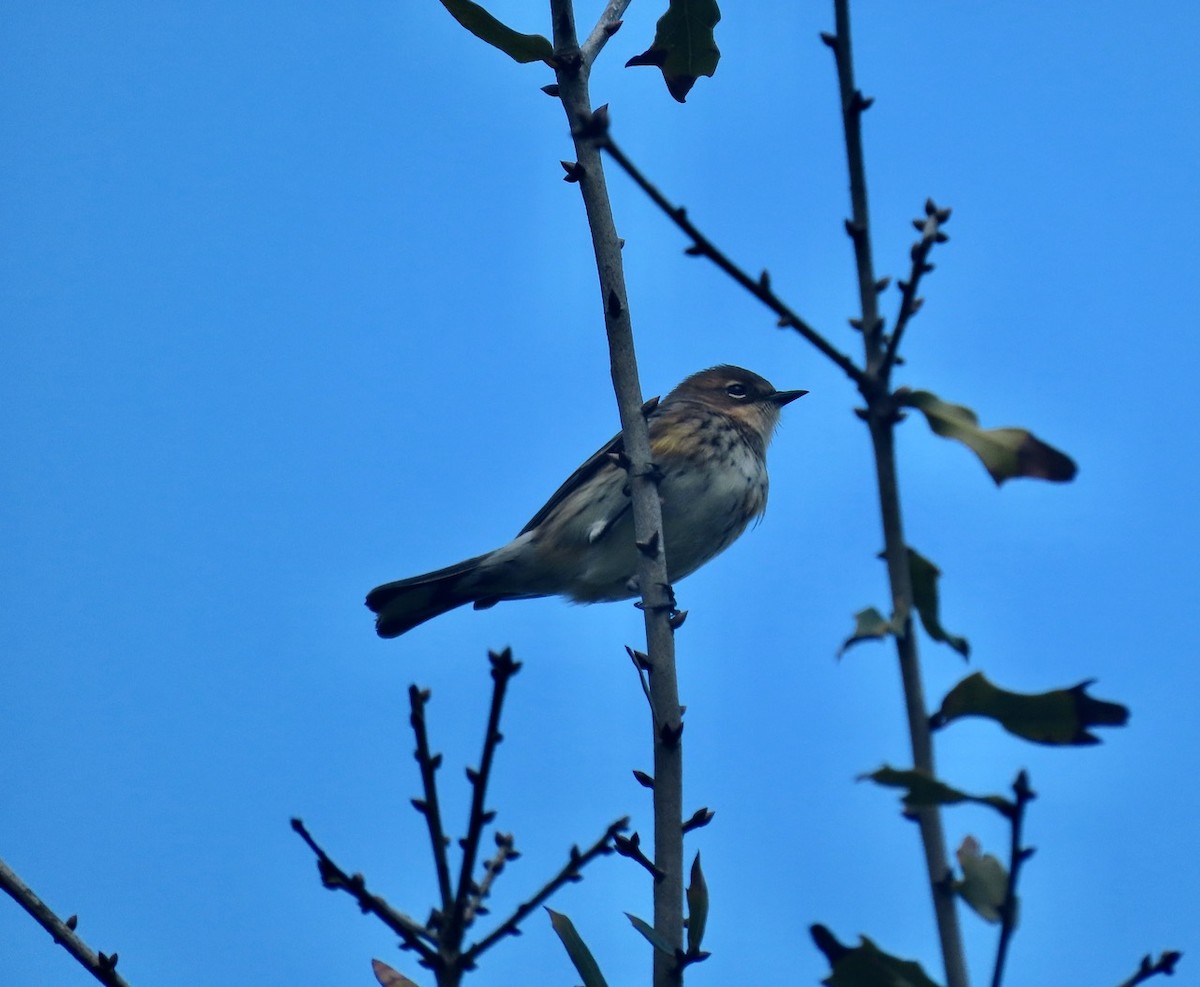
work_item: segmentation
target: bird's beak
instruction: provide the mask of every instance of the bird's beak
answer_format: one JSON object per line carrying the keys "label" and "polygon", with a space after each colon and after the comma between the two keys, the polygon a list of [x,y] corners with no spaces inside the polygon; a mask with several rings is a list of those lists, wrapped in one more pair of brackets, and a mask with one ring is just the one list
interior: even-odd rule
{"label": "bird's beak", "polygon": [[789,390],[785,391],[776,391],[770,396],[769,400],[776,405],[781,407],[809,393],[807,390]]}

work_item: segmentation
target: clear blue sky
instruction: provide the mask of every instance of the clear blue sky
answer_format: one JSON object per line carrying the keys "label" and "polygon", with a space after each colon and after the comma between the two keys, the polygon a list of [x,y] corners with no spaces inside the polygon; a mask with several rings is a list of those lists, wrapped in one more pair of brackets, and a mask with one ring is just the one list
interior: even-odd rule
{"label": "clear blue sky", "polygon": [[[298,814],[341,863],[402,909],[424,918],[434,892],[407,724],[406,685],[431,686],[430,721],[452,830],[466,814],[464,765],[477,759],[488,692],[485,650],[511,644],[525,666],[513,684],[491,804],[525,855],[499,880],[492,911],[500,916],[621,814],[649,834],[649,800],[629,770],[650,767],[648,711],[622,646],[641,642],[641,615],[627,604],[579,608],[552,599],[449,614],[396,642],[377,641],[361,596],[375,583],[447,564],[505,542],[574,466],[617,429],[594,273],[577,189],[559,180],[571,148],[543,66],[518,66],[464,33],[434,0],[329,4],[7,4],[0,17],[0,356],[4,370],[0,558],[0,854],[137,984],[369,984],[375,955],[430,984],[382,927],[318,885],[311,856],[286,825]],[[955,207],[899,379],[974,406],[987,425],[1025,424],[1078,459],[1079,480],[1066,487],[1019,481],[997,491],[970,455],[911,420],[900,433],[901,472],[910,541],[943,569],[943,621],[973,642],[972,664],[930,643],[923,650],[931,704],[971,668],[1026,692],[1097,678],[1094,694],[1129,704],[1131,724],[1081,752],[1031,748],[984,722],[961,723],[938,737],[940,774],[973,792],[1003,791],[1025,766],[1037,791],[1010,984],[1117,984],[1148,950],[1198,949],[1196,571],[1198,556],[1194,299],[1199,151],[1195,5],[1098,2],[1083,13],[1063,5],[859,4],[854,12],[860,85],[878,99],[865,124],[878,271],[901,276],[924,197]],[[693,370],[728,360],[811,394],[790,408],[771,452],[772,500],[764,523],[677,590],[691,617],[679,637],[689,806],[716,809],[714,824],[696,835],[712,893],[708,960],[688,983],[814,983],[827,969],[803,930],[821,920],[847,941],[862,933],[942,978],[915,834],[891,793],[853,782],[859,772],[909,761],[892,651],[868,644],[834,661],[857,608],[887,605],[868,449],[849,383],[705,262],[683,257],[681,239],[622,176],[611,175],[647,395],[663,392]],[[625,149],[715,238],[848,350],[856,304],[832,60],[816,34],[832,26],[831,4],[771,2],[725,11],[719,71],[677,106],[654,70],[621,68],[651,37],[658,7],[637,2],[592,77]],[[560,897],[613,983],[645,983],[649,952],[621,912],[650,915],[649,886],[633,863],[610,857]],[[19,986],[92,982],[13,904],[0,900],[0,981]],[[484,958],[472,985],[578,982],[546,921]],[[1002,851],[1007,831],[986,813],[948,813],[952,845],[969,833]],[[976,984],[990,972],[996,930],[963,913]],[[545,5],[507,1],[492,8],[524,30],[548,31]]]}

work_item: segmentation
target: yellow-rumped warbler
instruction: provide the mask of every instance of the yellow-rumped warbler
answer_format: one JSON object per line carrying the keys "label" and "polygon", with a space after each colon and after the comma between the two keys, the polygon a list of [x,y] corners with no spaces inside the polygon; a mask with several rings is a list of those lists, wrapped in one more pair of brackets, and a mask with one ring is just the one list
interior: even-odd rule
{"label": "yellow-rumped warbler", "polygon": [[[381,585],[367,594],[366,605],[377,614],[376,629],[380,637],[393,638],[436,616],[470,602],[479,610],[503,600],[563,595],[577,602],[617,601],[639,595],[636,582],[637,563],[628,480],[620,460],[623,439],[619,434],[573,473],[512,541],[496,550],[437,571]],[[724,365],[695,373],[677,387],[647,416],[652,458],[658,473],[663,522],[663,538],[670,580],[682,579],[728,547],[766,507],[768,485],[765,452],[783,406],[808,392],[801,390],[777,391],[766,379],[739,367]]]}

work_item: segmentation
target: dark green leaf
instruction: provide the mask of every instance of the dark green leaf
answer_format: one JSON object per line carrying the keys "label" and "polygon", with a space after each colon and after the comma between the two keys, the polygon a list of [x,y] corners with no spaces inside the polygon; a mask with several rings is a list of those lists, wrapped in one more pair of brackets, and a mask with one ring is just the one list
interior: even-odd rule
{"label": "dark green leaf", "polygon": [[817,946],[825,955],[832,969],[831,974],[821,982],[832,987],[939,987],[924,972],[917,962],[901,960],[882,951],[867,937],[860,937],[861,945],[852,948],[840,943],[825,926],[813,925],[809,930]]}
{"label": "dark green leaf", "polygon": [[521,34],[501,22],[482,7],[470,0],[440,0],[443,5],[461,25],[474,35],[504,52],[520,64],[537,61],[552,62],[553,46],[546,37],[535,34]]}
{"label": "dark green leaf", "polygon": [[1130,711],[1123,705],[1095,699],[1085,692],[1094,679],[1083,682],[1073,687],[1039,694],[1023,694],[1006,691],[990,683],[982,673],[975,673],[960,682],[946,695],[939,710],[930,721],[935,730],[960,717],[981,716],[996,720],[1009,732],[1033,742],[1051,745],[1086,745],[1099,743],[1099,738],[1087,731],[1089,727],[1125,725]]}
{"label": "dark green leaf", "polygon": [[566,949],[571,960],[582,979],[585,987],[608,987],[592,954],[575,929],[572,922],[566,915],[547,908],[552,925]]}
{"label": "dark green leaf", "polygon": [[633,925],[647,940],[653,947],[669,956],[675,957],[675,949],[647,922],[629,913],[624,913]]}
{"label": "dark green leaf", "polygon": [[886,765],[874,772],[862,775],[859,780],[871,780],[882,786],[908,789],[902,800],[908,810],[940,804],[950,805],[965,802],[988,805],[1007,817],[1013,812],[1014,807],[1011,801],[998,795],[976,796],[958,790],[918,770],[898,770]]}
{"label": "dark green leaf", "polygon": [[974,412],[966,407],[945,402],[929,391],[901,389],[898,393],[902,404],[916,408],[924,414],[931,428],[936,434],[962,442],[976,453],[997,485],[1013,477],[1030,477],[1056,481],[1072,480],[1078,471],[1076,465],[1070,457],[1039,439],[1027,430],[1016,428],[982,429]]}
{"label": "dark green leaf", "polygon": [[[973,836],[967,836],[956,853],[963,876],[962,880],[954,882],[954,888],[967,904],[986,921],[997,924],[1001,921],[1001,909],[1007,897],[1009,872],[995,856],[981,853],[981,845]],[[1014,914],[1014,928],[1016,923]]]}
{"label": "dark green leaf", "polygon": [[862,641],[872,639],[882,639],[894,631],[890,622],[876,609],[871,606],[855,613],[855,631],[843,644],[838,653],[839,658],[853,645]]}
{"label": "dark green leaf", "polygon": [[670,94],[678,101],[682,103],[699,76],[713,76],[720,56],[714,37],[714,29],[721,17],[716,0],[669,0],[669,8],[657,22],[655,38],[650,48],[627,61],[627,67],[647,65],[658,67],[662,72]]}
{"label": "dark green leaf", "polygon": [[926,631],[934,640],[946,643],[965,658],[969,657],[969,644],[965,638],[948,633],[940,624],[939,611],[938,578],[941,572],[934,564],[910,548],[909,554],[910,577],[912,582],[914,602]]}
{"label": "dark green leaf", "polygon": [[687,950],[690,955],[699,953],[706,925],[709,905],[708,890],[701,868],[699,851],[697,852],[691,868],[689,885],[686,890],[688,909],[687,932]]}

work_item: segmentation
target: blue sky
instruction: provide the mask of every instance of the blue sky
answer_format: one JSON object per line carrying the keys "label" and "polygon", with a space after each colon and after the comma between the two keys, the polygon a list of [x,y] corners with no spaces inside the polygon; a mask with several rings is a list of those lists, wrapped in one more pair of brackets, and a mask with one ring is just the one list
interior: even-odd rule
{"label": "blue sky", "polygon": [[[634,608],[533,601],[447,615],[395,642],[376,641],[361,596],[376,583],[447,564],[507,541],[573,467],[617,429],[598,298],[578,191],[560,180],[570,145],[543,66],[517,66],[464,33],[435,1],[400,3],[7,4],[0,22],[0,364],[5,368],[0,485],[0,855],[137,983],[370,983],[374,955],[429,983],[378,924],[318,886],[311,857],[286,824],[298,814],[340,863],[404,910],[423,918],[436,888],[419,817],[405,691],[412,680],[433,689],[429,719],[452,830],[467,813],[462,766],[477,759],[488,694],[485,651],[510,644],[525,666],[513,684],[491,804],[525,855],[500,878],[492,911],[501,916],[621,814],[649,834],[649,801],[629,770],[650,767],[648,711],[622,647],[642,640]],[[903,275],[915,217],[927,195],[955,208],[898,380],[973,406],[987,425],[1024,424],[1077,458],[1080,478],[1068,487],[1017,481],[998,491],[970,455],[910,420],[899,439],[909,541],[943,569],[943,622],[972,642],[972,664],[926,641],[923,654],[931,704],[972,668],[1015,690],[1037,691],[1097,677],[1094,694],[1129,704],[1133,719],[1091,750],[1034,749],[985,722],[961,722],[938,736],[939,773],[972,792],[1003,791],[1025,766],[1036,790],[1009,983],[1116,984],[1146,951],[1197,950],[1195,576],[1198,539],[1192,271],[1199,214],[1195,6],[1097,3],[1083,16],[1061,5],[858,4],[854,12],[859,82],[877,101],[865,129],[878,272]],[[891,793],[854,783],[856,774],[908,759],[892,651],[868,644],[835,661],[855,609],[886,604],[868,446],[847,381],[706,263],[682,256],[683,241],[622,176],[610,175],[646,394],[663,393],[694,369],[733,361],[811,395],[789,407],[771,452],[772,500],[764,523],[676,590],[691,615],[679,638],[688,806],[715,808],[715,821],[687,844],[702,851],[712,899],[707,961],[688,983],[815,983],[827,970],[804,929],[819,920],[846,941],[861,933],[941,977],[916,838]],[[848,351],[856,303],[832,59],[816,37],[832,25],[831,5],[772,2],[724,12],[719,71],[677,106],[654,70],[621,68],[650,41],[658,8],[637,3],[592,76],[623,146],[710,235]],[[649,886],[633,863],[610,857],[559,897],[614,983],[647,980],[648,950],[621,913],[650,914]],[[91,983],[13,904],[0,903],[0,981],[18,985]],[[472,985],[578,982],[546,921],[487,955]],[[952,846],[971,833],[998,851],[1008,835],[988,814],[964,809],[946,815]],[[996,930],[963,913],[974,982],[989,976]],[[548,31],[544,5],[504,1],[491,9],[525,31]]]}

